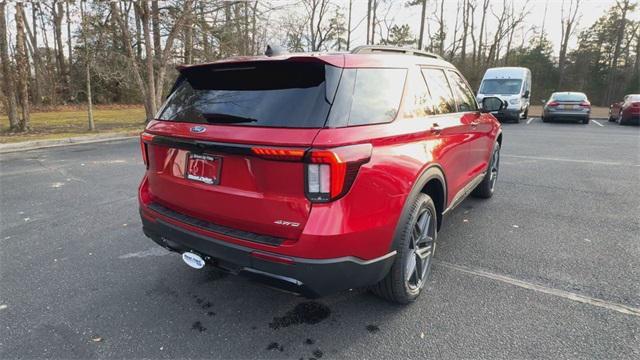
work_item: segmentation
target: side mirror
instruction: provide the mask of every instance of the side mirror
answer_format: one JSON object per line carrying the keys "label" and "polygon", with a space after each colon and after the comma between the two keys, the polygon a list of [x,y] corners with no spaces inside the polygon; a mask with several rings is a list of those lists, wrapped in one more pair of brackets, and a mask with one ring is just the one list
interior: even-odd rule
{"label": "side mirror", "polygon": [[541,102],[543,105],[546,104],[547,100],[545,99],[541,99]]}
{"label": "side mirror", "polygon": [[485,97],[482,101],[482,112],[494,112],[499,111],[505,108],[505,103],[504,101],[497,97]]}
{"label": "side mirror", "polygon": [[524,94],[524,98],[529,98],[530,94],[530,91],[528,90],[526,90]]}

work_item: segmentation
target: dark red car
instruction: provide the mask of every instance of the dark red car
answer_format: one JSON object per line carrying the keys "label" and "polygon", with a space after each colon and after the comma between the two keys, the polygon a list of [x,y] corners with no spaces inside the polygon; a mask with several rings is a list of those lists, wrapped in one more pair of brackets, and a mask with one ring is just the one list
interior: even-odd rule
{"label": "dark red car", "polygon": [[485,110],[480,111],[470,87],[454,66],[431,54],[386,47],[361,47],[348,54],[299,54],[238,58],[180,68],[180,76],[162,109],[141,135],[142,153],[147,170],[138,191],[144,233],[160,245],[183,254],[183,260],[192,267],[213,266],[234,273],[247,275],[285,289],[313,297],[355,287],[373,286],[375,292],[392,301],[406,304],[418,296],[429,273],[442,217],[471,193],[485,198],[492,197],[499,167],[499,152],[502,138],[500,125],[488,111],[499,111],[505,104],[492,96],[483,100]]}
{"label": "dark red car", "polygon": [[621,125],[632,124],[630,123],[640,124],[640,94],[631,94],[625,96],[623,101],[614,103],[610,106],[609,115],[609,121],[612,122],[614,121]]}

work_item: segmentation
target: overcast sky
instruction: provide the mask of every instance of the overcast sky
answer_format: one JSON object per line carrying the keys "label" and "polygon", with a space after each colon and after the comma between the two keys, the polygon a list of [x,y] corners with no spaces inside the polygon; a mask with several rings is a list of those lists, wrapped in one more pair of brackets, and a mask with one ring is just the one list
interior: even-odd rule
{"label": "overcast sky", "polygon": [[[553,44],[557,54],[559,47],[561,35],[561,14],[562,0],[512,0],[516,9],[524,8],[529,12],[523,25],[523,30],[515,34],[520,38],[513,41],[518,44],[523,35],[529,38],[533,33],[532,29],[539,31],[542,25],[546,5],[547,11],[545,26],[545,30]],[[391,8],[387,18],[397,24],[409,24],[413,35],[418,38],[420,19],[420,6],[405,7],[406,0],[380,0],[381,4],[378,11],[378,16],[382,17],[387,8]],[[570,49],[575,47],[578,33],[590,26],[614,4],[616,0],[581,0],[580,14],[580,21],[570,44]],[[352,17],[352,47],[364,44],[366,35],[366,22],[367,0],[353,0]],[[451,42],[459,0],[445,0],[445,14],[447,30],[447,44]],[[300,5],[300,0],[267,0],[268,3],[277,8],[287,11],[304,11],[304,6]],[[15,26],[13,6],[8,6],[6,16],[10,35],[9,42],[13,45],[15,38]],[[433,19],[433,13],[436,9],[436,0],[427,0],[428,6],[427,11],[433,31],[437,25]],[[489,15],[487,29],[491,35],[496,24],[496,19]],[[346,17],[349,0],[332,0],[333,3],[343,5]],[[491,4],[498,12],[502,6],[502,0],[491,0]],[[633,19],[640,20],[640,10],[628,16]],[[476,27],[479,26],[480,8],[476,12]],[[71,17],[77,18],[74,27],[79,23],[79,15],[76,11]],[[66,41],[66,31],[63,31],[63,41]],[[571,0],[564,0],[566,8]],[[483,0],[476,0],[480,7]],[[49,27],[50,40],[53,36]],[[428,35],[425,28],[425,40]],[[377,42],[380,36],[376,36]]]}
{"label": "overcast sky", "polygon": [[[528,1],[518,0],[513,0],[516,9],[526,8],[530,14],[525,18],[524,30],[535,26],[539,29],[542,25],[545,11],[545,5],[547,5],[547,13],[545,25],[545,29],[557,52],[559,48],[561,33],[561,26],[560,22],[561,16],[560,10],[563,2],[562,0],[532,0]],[[582,0],[580,8],[581,17],[575,34],[591,25],[614,4],[616,0]],[[393,9],[390,13],[390,17],[394,18],[396,23],[400,24],[407,23],[411,26],[413,35],[418,36],[420,20],[420,6],[409,7],[401,6],[407,1],[393,1]],[[445,14],[449,41],[452,36],[458,4],[458,0],[445,0]],[[367,6],[367,0],[353,0],[352,27],[356,25],[360,20],[366,16]],[[354,45],[364,44],[366,35],[366,21],[363,21],[359,27],[352,33],[352,40]],[[502,6],[502,0],[492,0],[492,4],[498,11]],[[429,5],[428,13],[435,10],[435,0],[427,0]],[[496,23],[491,15],[488,25],[489,32]],[[337,0],[337,2],[345,4],[345,8],[348,7],[348,0]],[[577,36],[573,36],[571,47],[575,46]],[[637,20],[639,11],[631,17]],[[569,0],[565,0],[565,6],[568,10]],[[379,8],[384,9],[386,4],[382,4]],[[483,0],[476,0],[480,5]],[[480,15],[476,9],[476,17]],[[432,27],[436,26],[432,19]],[[475,26],[479,26],[478,20]]]}

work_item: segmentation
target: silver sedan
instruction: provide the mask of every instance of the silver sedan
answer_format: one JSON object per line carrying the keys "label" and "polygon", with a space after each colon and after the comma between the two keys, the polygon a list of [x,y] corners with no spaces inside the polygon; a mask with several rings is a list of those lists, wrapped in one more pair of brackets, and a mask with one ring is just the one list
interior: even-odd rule
{"label": "silver sedan", "polygon": [[585,94],[580,92],[554,92],[544,106],[542,121],[547,122],[554,120],[576,120],[583,124],[588,124],[591,111],[591,104]]}

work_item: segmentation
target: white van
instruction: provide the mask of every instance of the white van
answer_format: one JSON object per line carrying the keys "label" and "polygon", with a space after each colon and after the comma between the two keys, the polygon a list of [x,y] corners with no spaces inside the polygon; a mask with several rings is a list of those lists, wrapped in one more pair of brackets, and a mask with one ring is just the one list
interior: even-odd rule
{"label": "white van", "polygon": [[520,67],[499,67],[487,69],[485,73],[477,93],[477,101],[482,104],[482,99],[489,96],[499,97],[507,103],[507,107],[494,115],[502,120],[509,120],[517,122],[528,117],[528,112],[530,104],[531,90],[531,72],[528,68]]}

